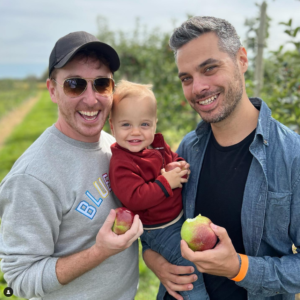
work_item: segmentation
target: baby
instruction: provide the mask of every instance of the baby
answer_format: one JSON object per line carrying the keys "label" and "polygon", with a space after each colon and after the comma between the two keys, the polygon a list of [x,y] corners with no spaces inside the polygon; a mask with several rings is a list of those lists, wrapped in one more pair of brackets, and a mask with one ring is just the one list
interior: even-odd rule
{"label": "baby", "polygon": [[[188,180],[182,177],[189,172],[189,164],[172,151],[164,140],[162,134],[156,132],[157,115],[156,110],[156,99],[149,85],[138,84],[125,81],[121,81],[116,88],[113,99],[113,105],[109,122],[112,133],[116,139],[116,143],[111,146],[112,153],[109,174],[112,190],[126,208],[139,215],[144,227],[144,231],[141,240],[145,249],[150,248],[159,253],[172,264],[185,266],[194,265],[189,261],[181,257],[180,244],[180,230],[184,220],[181,193],[182,184]],[[179,292],[185,299],[209,299],[204,284],[202,274],[195,268],[198,279],[194,284],[194,290]],[[167,165],[177,165],[179,161],[180,166],[168,172],[164,171]]]}

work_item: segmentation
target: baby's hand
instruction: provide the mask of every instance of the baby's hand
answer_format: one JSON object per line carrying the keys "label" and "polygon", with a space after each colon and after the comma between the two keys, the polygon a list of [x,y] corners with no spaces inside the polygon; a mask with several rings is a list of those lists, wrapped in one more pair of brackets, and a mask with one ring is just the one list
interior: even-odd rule
{"label": "baby's hand", "polygon": [[166,172],[168,172],[172,170],[177,167],[181,168],[181,170],[188,170],[187,174],[183,176],[183,177],[188,179],[190,172],[190,165],[185,161],[175,161],[177,162],[172,162],[167,165],[165,169]]}
{"label": "baby's hand", "polygon": [[[164,169],[161,170],[161,174],[166,178],[171,187],[171,189],[174,189],[180,187],[181,189],[183,183],[187,182],[187,179],[182,177],[185,176],[188,172],[188,170],[187,169],[181,170],[181,168],[179,167],[174,167],[176,168],[169,171],[165,172],[167,171]],[[170,165],[168,164],[166,168]]]}
{"label": "baby's hand", "polygon": [[185,161],[179,161],[179,162],[181,165],[181,169],[183,170],[187,169],[185,170],[188,170],[187,176],[184,177],[188,179],[189,177],[190,171],[191,173],[190,168],[190,164]]}

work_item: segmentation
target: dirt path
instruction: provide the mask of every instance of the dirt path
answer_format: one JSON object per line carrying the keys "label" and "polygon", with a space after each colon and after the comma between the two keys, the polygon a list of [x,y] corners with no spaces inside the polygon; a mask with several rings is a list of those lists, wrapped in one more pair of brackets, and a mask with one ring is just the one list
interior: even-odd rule
{"label": "dirt path", "polygon": [[42,93],[38,93],[38,95],[29,99],[18,107],[3,117],[0,121],[0,151],[3,146],[6,140],[12,132],[15,127],[22,122],[22,121],[39,99]]}

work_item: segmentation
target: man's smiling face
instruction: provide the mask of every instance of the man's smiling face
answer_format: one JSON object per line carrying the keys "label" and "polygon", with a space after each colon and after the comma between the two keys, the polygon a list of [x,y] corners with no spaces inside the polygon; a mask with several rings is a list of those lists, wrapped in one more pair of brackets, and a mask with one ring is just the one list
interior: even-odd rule
{"label": "man's smiling face", "polygon": [[92,81],[89,81],[86,90],[79,96],[72,98],[65,95],[62,87],[61,86],[66,78],[75,77],[87,78],[106,77],[112,77],[112,74],[108,67],[99,61],[91,59],[90,57],[82,59],[80,57],[76,57],[61,69],[57,69],[57,75],[55,79],[59,84],[54,84],[52,79],[49,84],[52,88],[50,94],[53,102],[57,103],[59,110],[59,116],[56,125],[64,134],[74,139],[85,142],[96,142],[99,140],[100,134],[110,111],[112,104],[112,95],[104,96],[94,91],[92,85]]}
{"label": "man's smiling face", "polygon": [[230,57],[228,53],[220,51],[218,44],[219,40],[216,34],[212,33],[206,33],[194,39],[177,50],[177,62],[179,77],[182,82],[183,91],[186,98],[193,109],[200,115],[202,119],[209,123],[217,123],[227,118],[234,110],[242,98],[243,92],[243,77],[242,72],[239,67],[237,59]]}

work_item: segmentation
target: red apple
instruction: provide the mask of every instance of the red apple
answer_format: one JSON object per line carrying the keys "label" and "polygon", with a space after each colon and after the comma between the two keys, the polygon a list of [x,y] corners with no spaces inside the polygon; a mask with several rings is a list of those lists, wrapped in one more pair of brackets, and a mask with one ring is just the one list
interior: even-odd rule
{"label": "red apple", "polygon": [[124,207],[115,208],[116,214],[115,220],[113,225],[112,230],[114,232],[118,235],[123,234],[128,230],[130,229],[133,222],[134,216],[134,214],[129,210]]}
{"label": "red apple", "polygon": [[[183,168],[180,162],[173,162],[169,163],[167,166],[166,164],[165,171],[168,172],[176,168],[177,167],[178,167],[182,170],[185,170],[184,166]],[[187,174],[183,176],[181,177],[183,178],[187,178]]]}
{"label": "red apple", "polygon": [[199,214],[198,216],[192,219],[187,219],[183,224],[181,230],[181,238],[186,241],[190,249],[194,251],[202,251],[210,249],[214,247],[217,241],[217,237],[214,232],[210,227],[211,220],[210,219]]}

